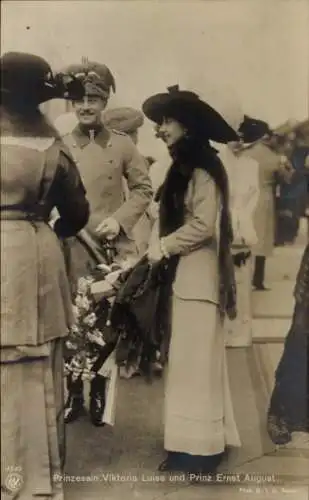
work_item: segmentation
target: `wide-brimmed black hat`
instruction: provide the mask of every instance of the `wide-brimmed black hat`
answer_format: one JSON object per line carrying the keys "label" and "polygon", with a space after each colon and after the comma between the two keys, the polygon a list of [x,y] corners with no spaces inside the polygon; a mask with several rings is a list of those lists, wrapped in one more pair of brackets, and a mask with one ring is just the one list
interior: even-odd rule
{"label": "wide-brimmed black hat", "polygon": [[237,134],[232,128],[218,112],[208,104],[200,99],[198,95],[192,92],[188,91],[179,90],[179,85],[168,87],[168,93],[159,93],[147,99],[144,103],[142,107],[144,114],[152,121],[160,125],[165,118],[172,118],[178,121],[187,128],[190,133],[195,133],[219,143],[226,143],[240,140]]}
{"label": "wide-brimmed black hat", "polygon": [[19,52],[9,52],[0,57],[1,71],[1,88],[2,100],[10,99],[13,103],[14,99],[23,100],[29,104],[37,105],[55,98],[62,99],[82,98],[84,94],[84,88],[80,81],[72,75],[60,73],[54,75],[48,62],[44,59],[38,56],[32,54]]}
{"label": "wide-brimmed black hat", "polygon": [[266,135],[270,136],[274,135],[273,131],[270,128],[267,122],[257,119],[251,117],[245,114],[243,122],[239,126],[238,132],[244,143],[250,143],[255,142],[259,140]]}

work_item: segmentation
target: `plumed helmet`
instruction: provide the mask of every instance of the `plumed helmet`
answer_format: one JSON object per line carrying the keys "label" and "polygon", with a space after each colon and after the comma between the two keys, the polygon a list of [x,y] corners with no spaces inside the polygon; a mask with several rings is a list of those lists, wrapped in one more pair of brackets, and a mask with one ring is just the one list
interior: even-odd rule
{"label": "plumed helmet", "polygon": [[111,89],[115,94],[116,88],[115,80],[110,70],[106,65],[96,62],[89,61],[84,57],[82,63],[78,64],[73,64],[68,67],[65,72],[74,75],[84,86],[86,95],[97,96],[106,99],[110,96]]}

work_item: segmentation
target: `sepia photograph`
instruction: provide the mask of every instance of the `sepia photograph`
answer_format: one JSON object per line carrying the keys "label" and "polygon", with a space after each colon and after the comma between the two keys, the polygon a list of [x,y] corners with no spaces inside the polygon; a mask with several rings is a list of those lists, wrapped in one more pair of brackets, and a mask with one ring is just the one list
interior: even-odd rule
{"label": "sepia photograph", "polygon": [[309,500],[309,0],[2,0],[1,5],[1,185],[1,365],[1,500]]}

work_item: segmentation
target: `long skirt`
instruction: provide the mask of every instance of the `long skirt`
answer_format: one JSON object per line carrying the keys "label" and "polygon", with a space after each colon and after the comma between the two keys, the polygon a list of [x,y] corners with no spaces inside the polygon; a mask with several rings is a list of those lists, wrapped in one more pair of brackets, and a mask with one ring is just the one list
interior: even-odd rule
{"label": "long skirt", "polygon": [[167,379],[165,397],[165,421],[164,446],[167,451],[185,452],[194,455],[212,455],[222,453],[226,446],[240,446],[240,440],[234,417],[228,379],[224,340],[224,334],[217,305],[204,301],[184,300],[174,296],[172,310],[172,331],[169,351]]}
{"label": "long skirt", "polygon": [[304,321],[298,321],[298,318],[302,312],[301,307],[297,305],[295,308],[294,316],[291,328],[285,340],[284,350],[275,375],[275,386],[271,398],[269,410],[269,417],[275,417],[279,429],[275,429],[273,424],[270,430],[271,435],[276,435],[276,431],[280,434],[280,425],[284,423],[289,432],[309,432],[309,383],[308,379],[309,357],[309,323],[308,318],[304,318]]}
{"label": "long skirt", "polygon": [[28,352],[28,357],[22,356],[23,348],[5,348],[1,349],[2,360],[1,365],[1,442],[2,446],[1,475],[1,498],[5,499],[32,500],[39,494],[41,500],[63,500],[63,491],[61,479],[65,450],[65,442],[63,412],[63,404],[62,339],[57,339],[49,344],[36,348],[31,348],[32,354]]}

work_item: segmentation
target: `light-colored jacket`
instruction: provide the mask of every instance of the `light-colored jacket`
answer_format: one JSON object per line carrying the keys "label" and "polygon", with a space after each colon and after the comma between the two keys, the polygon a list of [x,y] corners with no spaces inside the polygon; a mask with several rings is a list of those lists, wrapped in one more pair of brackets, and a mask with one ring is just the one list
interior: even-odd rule
{"label": "light-colored jacket", "polygon": [[280,156],[262,143],[259,142],[248,149],[244,151],[243,155],[251,158],[258,162],[259,166],[259,196],[254,215],[254,225],[258,240],[257,244],[253,248],[253,254],[266,257],[271,255],[274,249],[275,235],[275,174],[280,170]]}
{"label": "light-colored jacket", "polygon": [[244,247],[250,248],[258,243],[257,236],[254,225],[254,217],[259,197],[259,164],[253,159],[243,154],[237,156],[226,146],[221,148],[219,156],[227,172],[229,182],[230,198],[230,206],[234,237],[233,245],[235,248]]}
{"label": "light-colored jacket", "polygon": [[[180,257],[173,286],[174,294],[183,299],[192,300],[203,300],[218,303],[219,285],[218,242],[218,223],[220,211],[220,194],[214,181],[207,172],[201,169],[195,169],[185,197],[185,222],[183,226],[163,239],[164,245],[171,256],[179,253]],[[159,221],[157,220],[154,225],[149,245],[155,244],[159,234]]]}

